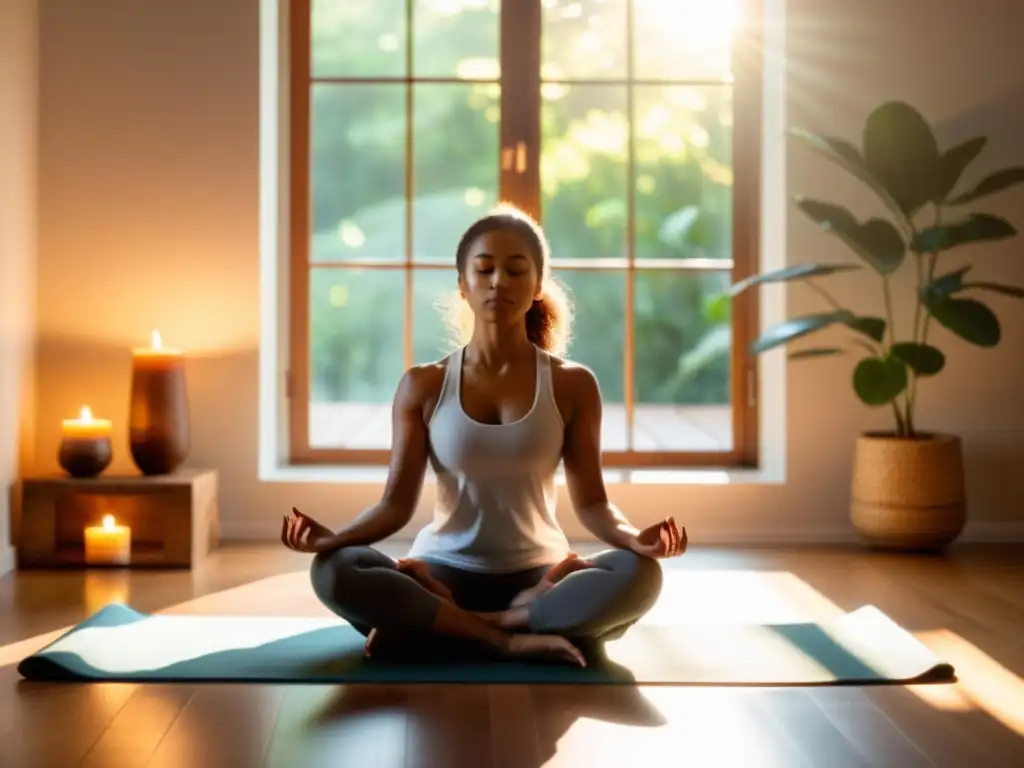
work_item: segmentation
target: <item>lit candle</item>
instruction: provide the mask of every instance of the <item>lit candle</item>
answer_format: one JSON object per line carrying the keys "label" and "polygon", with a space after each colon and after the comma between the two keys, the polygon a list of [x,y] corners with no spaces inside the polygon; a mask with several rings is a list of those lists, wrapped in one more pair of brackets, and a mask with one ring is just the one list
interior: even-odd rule
{"label": "lit candle", "polygon": [[62,436],[58,453],[58,460],[61,467],[73,477],[93,477],[102,472],[110,463],[112,456],[111,439],[111,420],[93,418],[90,407],[83,406],[79,418],[62,420]]}
{"label": "lit candle", "polygon": [[142,366],[148,368],[158,368],[162,366],[173,366],[180,362],[183,354],[180,349],[163,347],[162,337],[158,330],[154,329],[151,335],[151,345],[147,347],[139,347],[132,350],[136,366]]}
{"label": "lit candle", "polygon": [[112,424],[110,420],[94,418],[89,406],[82,406],[79,418],[62,420],[63,436],[69,438],[93,439],[100,438],[109,438]]}
{"label": "lit candle", "polygon": [[131,530],[128,526],[117,525],[113,515],[108,514],[103,517],[102,525],[86,527],[84,531],[85,541],[85,557],[87,565],[126,565],[130,562],[131,546]]}
{"label": "lit candle", "polygon": [[129,422],[129,437],[132,456],[139,469],[146,475],[168,474],[178,468],[188,455],[190,444],[189,410],[183,353],[180,349],[164,348],[159,332],[152,331],[151,347],[133,349],[131,392]]}

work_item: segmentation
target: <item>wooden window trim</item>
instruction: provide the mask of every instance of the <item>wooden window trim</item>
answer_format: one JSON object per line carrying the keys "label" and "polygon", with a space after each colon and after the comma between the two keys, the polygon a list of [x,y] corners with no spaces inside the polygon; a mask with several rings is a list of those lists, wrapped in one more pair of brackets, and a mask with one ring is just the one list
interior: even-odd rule
{"label": "wooden window trim", "polygon": [[[312,448],[309,439],[310,347],[309,331],[310,163],[310,86],[311,0],[290,0],[288,9],[289,71],[289,367],[286,384],[289,465],[388,465],[391,451],[370,449]],[[763,48],[762,15],[760,0],[742,0],[743,11],[733,50],[733,168],[734,184],[731,276],[734,282],[757,272],[760,261],[760,185]],[[758,293],[751,290],[732,300],[731,393],[733,448],[727,451],[603,451],[602,462],[608,468],[755,468],[759,465],[758,362],[747,350],[760,329]],[[541,56],[541,16],[539,0],[524,3],[501,25],[502,77],[500,144],[504,156],[525,149],[527,157],[538,157],[541,139],[538,120],[541,81],[526,74],[539,71]],[[711,259],[637,260],[634,254],[635,184],[628,184],[627,259],[556,259],[555,269],[625,270],[627,282],[626,306],[625,401],[628,439],[631,443],[635,407],[633,387],[634,299],[636,273],[641,269],[722,270],[726,263]],[[412,282],[415,269],[453,268],[448,262],[412,262],[412,208],[406,205],[406,259],[392,262],[357,261],[316,266],[398,269],[405,270],[404,353],[407,368],[412,362]],[[524,167],[500,157],[500,195],[540,218],[539,163],[527,162]],[[632,6],[629,2],[627,109],[632,116],[634,87],[645,84],[664,85],[664,81],[641,81],[632,77]],[[318,82],[405,83],[454,82],[454,78],[406,78],[318,78]],[[407,61],[412,61],[411,0],[407,1]],[[634,178],[633,123],[630,119],[628,179]],[[411,118],[406,131],[406,167],[414,154]],[[406,197],[414,200],[413,174],[406,172]],[[573,84],[599,84],[606,81],[572,79]],[[406,108],[411,116],[412,87],[408,87]]]}

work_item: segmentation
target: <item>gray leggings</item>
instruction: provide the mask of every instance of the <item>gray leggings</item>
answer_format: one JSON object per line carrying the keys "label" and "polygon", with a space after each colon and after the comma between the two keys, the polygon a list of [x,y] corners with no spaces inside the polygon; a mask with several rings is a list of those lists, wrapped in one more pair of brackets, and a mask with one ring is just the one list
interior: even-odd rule
{"label": "gray leggings", "polygon": [[[604,641],[619,637],[654,605],[662,586],[662,570],[658,561],[615,548],[588,558],[597,567],[573,572],[529,605],[529,632],[559,635],[572,639]],[[374,628],[399,634],[428,634],[441,599],[398,569],[395,560],[371,547],[348,547],[316,555],[311,566],[311,579],[315,595],[332,611],[349,622],[365,636]],[[518,593],[537,584],[551,565],[505,574],[477,573],[427,561],[431,575],[450,589],[457,605],[469,611],[504,611]]]}

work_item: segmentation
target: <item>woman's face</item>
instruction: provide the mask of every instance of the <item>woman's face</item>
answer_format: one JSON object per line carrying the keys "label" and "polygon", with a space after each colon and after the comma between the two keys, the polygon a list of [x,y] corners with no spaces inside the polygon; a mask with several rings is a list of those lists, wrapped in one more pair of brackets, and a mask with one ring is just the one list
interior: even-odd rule
{"label": "woman's face", "polygon": [[475,316],[486,321],[502,324],[522,321],[535,299],[541,298],[540,280],[534,255],[528,242],[517,233],[509,230],[492,230],[482,234],[470,243],[462,272],[459,277],[459,285],[462,296],[469,304]]}

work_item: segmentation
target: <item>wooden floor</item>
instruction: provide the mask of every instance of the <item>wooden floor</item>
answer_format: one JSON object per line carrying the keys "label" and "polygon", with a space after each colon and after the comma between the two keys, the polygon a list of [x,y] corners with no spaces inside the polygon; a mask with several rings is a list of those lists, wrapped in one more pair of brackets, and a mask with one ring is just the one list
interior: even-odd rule
{"label": "wooden floor", "polygon": [[440,686],[317,686],[73,684],[30,684],[17,677],[16,662],[110,600],[126,600],[140,610],[181,613],[318,614],[321,610],[303,589],[307,558],[272,546],[224,548],[202,570],[192,573],[24,573],[0,577],[0,765],[6,768],[101,766],[219,767],[420,766],[427,768],[491,768],[687,766],[952,766],[1024,766],[1024,547],[964,547],[943,558],[891,556],[851,549],[695,550],[671,564],[670,578],[679,573],[688,591],[655,611],[699,620],[821,617],[873,603],[957,667],[960,682],[941,686],[796,688]]}

